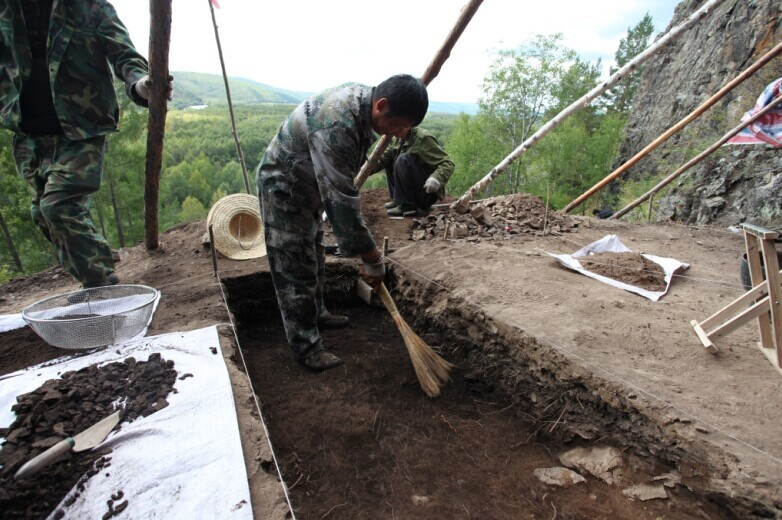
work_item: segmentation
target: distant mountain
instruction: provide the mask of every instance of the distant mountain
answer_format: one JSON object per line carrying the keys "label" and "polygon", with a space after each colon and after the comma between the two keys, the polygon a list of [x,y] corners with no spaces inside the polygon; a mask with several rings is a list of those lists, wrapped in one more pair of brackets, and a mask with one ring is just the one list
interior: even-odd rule
{"label": "distant mountain", "polygon": [[[175,78],[175,95],[170,107],[180,109],[193,106],[214,105],[227,105],[224,83],[222,75],[190,72],[178,71],[172,73]],[[249,79],[237,77],[229,77],[229,85],[233,105],[262,104],[298,104],[313,93],[286,90],[263,84]],[[452,114],[466,113],[471,114],[477,113],[477,105],[468,103],[454,103],[430,101],[430,112]]]}
{"label": "distant mountain", "polygon": [[[175,108],[184,108],[190,106],[227,104],[224,82],[222,75],[178,71],[172,73],[175,78],[175,95],[171,105]],[[235,105],[246,104],[274,103],[291,104],[298,104],[305,96],[275,88],[242,78],[229,77],[229,83],[232,101]]]}

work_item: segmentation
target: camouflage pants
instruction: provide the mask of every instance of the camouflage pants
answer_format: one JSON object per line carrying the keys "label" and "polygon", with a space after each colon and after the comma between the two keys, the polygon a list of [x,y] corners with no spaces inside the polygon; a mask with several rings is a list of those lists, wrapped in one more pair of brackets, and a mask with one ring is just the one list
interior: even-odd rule
{"label": "camouflage pants", "polygon": [[87,206],[90,195],[99,189],[102,177],[105,137],[101,136],[79,141],[72,141],[61,135],[42,135],[36,136],[15,134],[13,145],[13,154],[18,171],[33,191],[31,210],[32,218],[45,237],[54,245],[59,261],[69,274],[86,286],[99,283],[115,270],[110,247],[96,229]]}
{"label": "camouflage pants", "polygon": [[299,179],[290,178],[282,171],[260,169],[258,177],[258,189],[263,221],[268,261],[288,341],[295,357],[300,360],[324,348],[317,324],[318,316],[325,312],[323,301],[323,285],[325,278],[325,252],[323,241],[322,201],[316,184]]}

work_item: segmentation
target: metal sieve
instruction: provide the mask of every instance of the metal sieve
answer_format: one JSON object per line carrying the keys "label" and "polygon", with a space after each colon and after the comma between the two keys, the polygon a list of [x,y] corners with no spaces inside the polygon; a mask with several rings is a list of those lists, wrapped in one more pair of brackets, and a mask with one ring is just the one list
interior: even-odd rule
{"label": "metal sieve", "polygon": [[153,288],[141,285],[115,285],[87,289],[55,296],[44,299],[32,304],[23,310],[22,317],[41,338],[52,346],[68,349],[84,349],[121,343],[130,339],[142,332],[149,322],[159,291]]}

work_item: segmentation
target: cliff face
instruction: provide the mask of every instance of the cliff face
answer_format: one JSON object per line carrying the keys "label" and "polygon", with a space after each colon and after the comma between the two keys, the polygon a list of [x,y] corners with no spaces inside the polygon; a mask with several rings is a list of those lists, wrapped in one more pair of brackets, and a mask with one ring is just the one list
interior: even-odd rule
{"label": "cliff face", "polygon": [[[621,162],[626,161],[689,114],[782,41],[782,3],[778,0],[726,0],[705,19],[691,28],[645,63],[641,80],[620,152]],[[775,229],[782,229],[782,148],[773,149],[763,145],[741,146],[724,146],[678,178],[656,201],[656,218],[683,221],[688,223],[727,225],[749,222]],[[778,56],[725,96],[706,112],[629,170],[624,179],[642,180],[655,175],[667,175],[715,142],[739,123],[742,115],[753,106],[766,85],[782,75],[782,56]],[[685,0],[677,6],[670,28],[679,24],[704,4],[706,0]]]}

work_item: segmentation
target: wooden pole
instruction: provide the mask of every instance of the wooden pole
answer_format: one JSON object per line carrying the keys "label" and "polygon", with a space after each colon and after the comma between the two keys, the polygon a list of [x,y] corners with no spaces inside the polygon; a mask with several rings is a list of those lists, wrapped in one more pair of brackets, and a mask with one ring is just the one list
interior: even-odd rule
{"label": "wooden pole", "polygon": [[[424,84],[427,85],[438,75],[444,62],[448,59],[451,51],[468,24],[480,6],[483,0],[470,0],[468,4],[463,7],[459,17],[451,31],[427,68],[421,78]],[[369,158],[362,167],[359,172],[354,181],[357,188],[361,187],[370,175],[380,157],[387,147],[390,141],[390,136],[384,135],[378,142]]]}
{"label": "wooden pole", "polygon": [[782,41],[758,61],[727,84],[715,94],[691,113],[669,129],[633,157],[586,192],[566,206],[563,211],[567,213],[627,170],[642,158],[712,106],[734,88],[753,74],[772,59],[782,52]]}
{"label": "wooden pole", "polygon": [[159,245],[158,234],[158,200],[167,107],[168,63],[171,28],[171,0],[150,0],[150,35],[149,39],[150,87],[146,165],[145,170],[145,245],[148,250],[157,249]]}
{"label": "wooden pole", "polygon": [[627,63],[606,81],[598,85],[589,92],[564,109],[520,145],[509,155],[486,175],[469,189],[464,195],[451,205],[451,208],[460,213],[466,213],[468,209],[468,204],[476,195],[484,190],[488,185],[517,159],[545,135],[558,126],[579,109],[589,103],[629,74],[650,57],[659,49],[682,34],[685,30],[708,14],[724,0],[710,0],[684,22],[667,33],[651,46]]}
{"label": "wooden pole", "polygon": [[620,218],[648,198],[651,200],[652,196],[680,175],[709,155],[745,128],[782,103],[782,96],[776,98],[756,114],[744,122],[732,129],[721,138],[701,153],[686,163],[644,194],[610,217],[612,219]]}
{"label": "wooden pole", "polygon": [[211,14],[219,57],[223,76],[233,135],[238,158],[241,166],[246,193],[251,194],[247,170],[237,130],[230,91],[228,77],[226,71],[216,19],[213,5],[211,0],[207,0]]}

